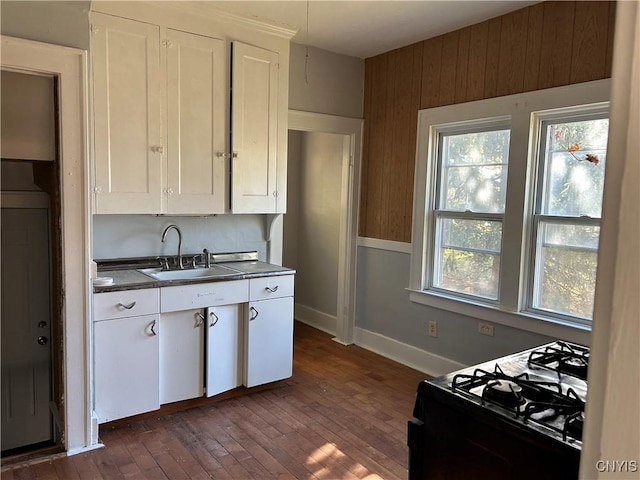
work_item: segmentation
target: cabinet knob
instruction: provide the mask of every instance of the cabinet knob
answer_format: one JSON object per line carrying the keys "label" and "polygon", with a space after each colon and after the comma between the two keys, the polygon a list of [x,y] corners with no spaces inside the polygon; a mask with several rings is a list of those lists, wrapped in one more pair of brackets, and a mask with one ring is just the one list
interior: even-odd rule
{"label": "cabinet knob", "polygon": [[48,342],[48,337],[44,336],[39,336],[37,340],[37,343],[42,346],[46,345]]}
{"label": "cabinet knob", "polygon": [[155,336],[157,335],[157,331],[156,333],[155,328],[157,322],[158,321],[154,320],[151,325],[150,328],[152,335]]}
{"label": "cabinet knob", "polygon": [[195,326],[198,327],[204,324],[205,318],[205,317],[201,312],[197,312],[196,314],[197,320]]}
{"label": "cabinet knob", "polygon": [[259,315],[259,312],[254,307],[250,307],[251,316],[250,317],[250,321],[252,321],[256,319]]}
{"label": "cabinet knob", "polygon": [[265,289],[267,291],[270,293],[274,293],[278,291],[279,286],[274,286],[276,287],[272,288],[268,286],[266,286]]}

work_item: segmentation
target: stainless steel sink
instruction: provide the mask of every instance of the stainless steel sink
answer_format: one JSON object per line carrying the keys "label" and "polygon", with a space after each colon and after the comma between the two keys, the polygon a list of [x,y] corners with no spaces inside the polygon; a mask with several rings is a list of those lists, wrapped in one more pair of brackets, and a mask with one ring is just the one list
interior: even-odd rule
{"label": "stainless steel sink", "polygon": [[209,267],[202,267],[193,269],[175,270],[163,270],[160,268],[155,268],[139,269],[138,271],[157,280],[184,280],[193,279],[216,278],[235,276],[241,274],[239,271],[219,265],[212,265]]}

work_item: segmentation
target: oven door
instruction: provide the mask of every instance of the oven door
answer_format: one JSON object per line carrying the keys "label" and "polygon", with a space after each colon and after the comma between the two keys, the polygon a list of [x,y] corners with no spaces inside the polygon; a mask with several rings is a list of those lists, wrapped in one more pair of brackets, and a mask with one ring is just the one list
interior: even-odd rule
{"label": "oven door", "polygon": [[422,412],[414,411],[415,418],[408,422],[409,480],[461,480],[465,479],[482,480],[569,480],[578,478],[580,451],[530,428],[516,419],[509,421],[491,410],[484,408],[454,394],[434,387],[421,389],[416,405],[421,405]]}

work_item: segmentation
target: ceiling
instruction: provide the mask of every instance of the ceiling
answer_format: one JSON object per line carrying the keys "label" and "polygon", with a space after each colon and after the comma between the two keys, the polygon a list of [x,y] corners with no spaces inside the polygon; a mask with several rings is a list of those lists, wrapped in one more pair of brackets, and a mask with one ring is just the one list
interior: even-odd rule
{"label": "ceiling", "polygon": [[[361,58],[366,58],[498,16],[539,2],[526,0],[472,1],[455,0],[443,1],[426,0],[416,1],[393,0],[389,1],[337,1],[313,0],[308,2],[296,0],[282,1],[213,1],[209,3],[225,10],[288,27],[298,31],[292,41],[339,53]],[[308,29],[307,24],[307,7],[308,11]]]}

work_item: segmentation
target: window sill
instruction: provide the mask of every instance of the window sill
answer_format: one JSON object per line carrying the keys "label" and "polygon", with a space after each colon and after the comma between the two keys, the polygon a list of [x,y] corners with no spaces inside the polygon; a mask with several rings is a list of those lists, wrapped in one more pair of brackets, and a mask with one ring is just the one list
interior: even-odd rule
{"label": "window sill", "polygon": [[556,339],[560,339],[584,345],[590,345],[591,329],[587,326],[574,324],[566,321],[539,316],[526,312],[508,312],[489,305],[462,300],[438,293],[419,290],[408,288],[411,301],[417,303],[482,320],[547,336]]}

